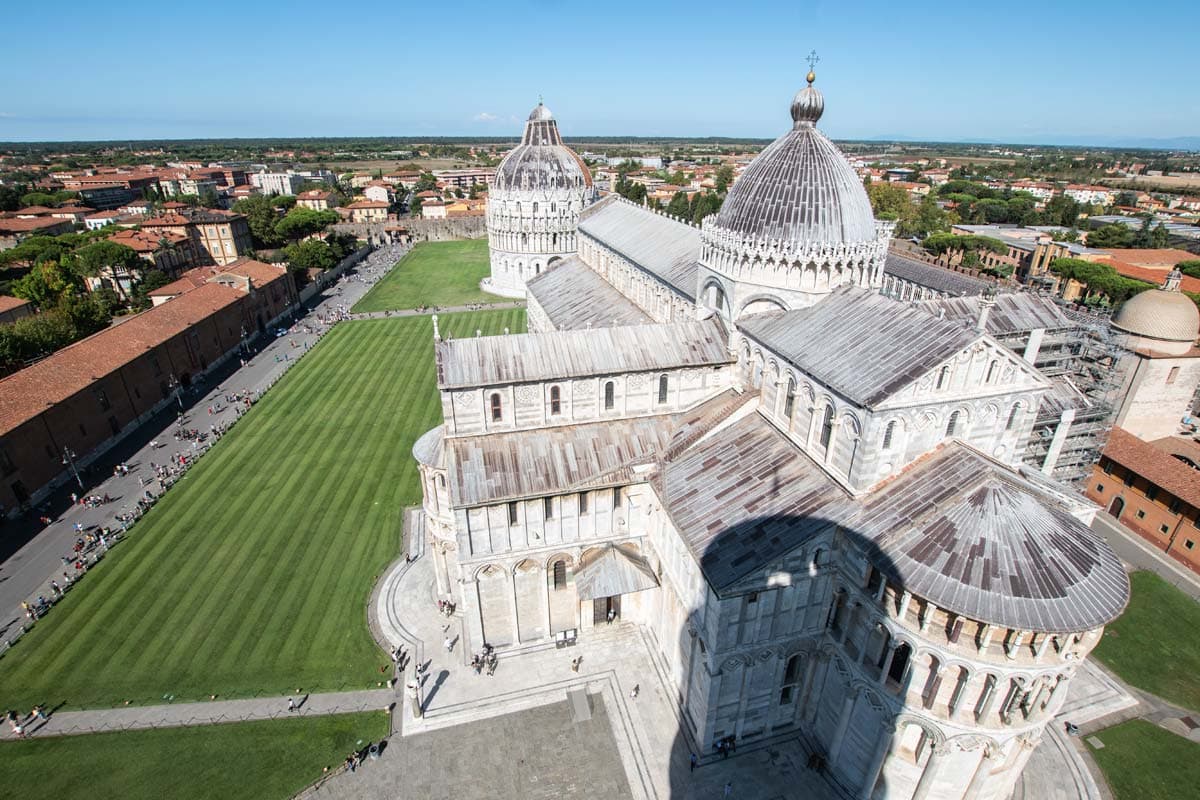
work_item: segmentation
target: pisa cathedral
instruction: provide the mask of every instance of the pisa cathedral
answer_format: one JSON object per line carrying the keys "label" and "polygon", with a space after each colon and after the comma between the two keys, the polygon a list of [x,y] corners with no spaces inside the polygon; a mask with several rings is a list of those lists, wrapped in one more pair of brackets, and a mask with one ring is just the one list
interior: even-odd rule
{"label": "pisa cathedral", "polygon": [[527,294],[530,333],[434,342],[443,422],[415,443],[438,592],[464,614],[469,648],[513,648],[591,636],[593,625],[615,618],[642,626],[674,694],[691,747],[708,754],[724,741],[748,742],[788,733],[803,737],[844,795],[862,798],[1007,798],[1080,664],[1129,599],[1121,561],[1087,526],[1096,509],[1021,460],[1048,377],[987,331],[994,300],[981,297],[974,317],[950,315],[881,294],[890,223],[875,220],[866,193],[841,152],[816,128],[825,104],[811,74],[791,105],[792,127],[763,151],[733,186],[721,210],[697,228],[611,195],[593,204],[587,171],[562,145],[553,120],[540,104],[499,174],[488,217],[494,282]]}

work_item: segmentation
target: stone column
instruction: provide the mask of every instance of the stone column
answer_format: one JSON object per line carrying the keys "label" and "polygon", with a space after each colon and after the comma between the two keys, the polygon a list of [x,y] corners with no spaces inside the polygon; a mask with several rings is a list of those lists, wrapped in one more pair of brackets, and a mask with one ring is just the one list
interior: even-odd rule
{"label": "stone column", "polygon": [[751,673],[756,664],[752,659],[750,662],[741,665],[741,681],[739,689],[739,702],[735,726],[735,736],[739,738],[741,737],[744,725],[746,709],[748,702],[748,689],[751,679]]}
{"label": "stone column", "polygon": [[1054,712],[1061,695],[1065,693],[1068,685],[1070,681],[1064,676],[1059,676],[1046,701],[1045,706],[1040,716],[1044,718]]}
{"label": "stone column", "polygon": [[980,762],[972,776],[963,800],[978,800],[988,782],[997,760],[998,752],[993,748],[985,746]]}
{"label": "stone column", "polygon": [[866,773],[863,783],[857,795],[860,800],[870,800],[873,793],[883,767],[896,736],[895,730],[891,730],[884,735],[877,744],[876,749]]}
{"label": "stone column", "polygon": [[[474,578],[463,578],[461,584],[461,591],[464,608],[464,618],[467,624],[467,633],[470,638],[469,649],[481,648],[484,641],[484,634],[481,604],[478,591],[478,581]],[[460,643],[460,652],[467,652],[468,648],[468,643]]]}
{"label": "stone column", "polygon": [[545,626],[545,634],[546,638],[554,638],[551,627],[550,584],[550,576],[544,567],[540,569],[541,574],[542,592],[540,593],[541,605],[541,609]]}
{"label": "stone column", "polygon": [[516,573],[515,566],[510,572],[510,583],[511,591],[509,595],[510,607],[512,623],[512,630],[513,644],[518,646],[521,642],[519,628],[519,620],[517,596]]}
{"label": "stone column", "polygon": [[[993,711],[1003,692],[1001,680],[997,677],[989,695],[976,720],[983,724],[987,724],[987,719]],[[985,673],[984,680],[984,690],[986,690],[988,681],[988,677]]]}
{"label": "stone column", "polygon": [[836,766],[848,727],[852,719],[854,709],[859,693],[857,689],[850,691],[843,700],[841,711],[836,729],[829,749],[828,764],[832,771]]}
{"label": "stone column", "polygon": [[911,800],[925,800],[929,797],[940,770],[940,766],[948,750],[948,745],[940,742],[934,744],[931,750],[929,758]]}
{"label": "stone column", "polygon": [[432,543],[433,557],[437,590],[438,594],[443,597],[450,595],[450,590],[446,562],[446,558],[443,545],[435,539]]}
{"label": "stone column", "polygon": [[897,615],[898,619],[903,620],[906,614],[912,599],[912,595],[909,591],[904,591],[901,596],[900,604]]}
{"label": "stone column", "polygon": [[893,639],[889,644],[888,649],[879,677],[879,681],[880,685],[886,685],[887,676],[893,662],[898,645]]}
{"label": "stone column", "polygon": [[[818,714],[821,700],[821,696],[828,679],[828,673],[832,668],[831,657],[826,654],[821,654],[820,659],[823,663],[823,668],[820,668],[820,675],[818,679],[815,675],[812,684],[812,688],[816,688],[816,684],[820,683],[820,689],[815,694],[816,699],[811,705],[811,709],[806,709],[807,722],[811,724],[815,721]],[[808,698],[806,696],[806,707]],[[813,695],[810,691],[809,696]]]}
{"label": "stone column", "polygon": [[815,679],[817,665],[820,658],[819,654],[814,653],[807,656],[807,661],[802,691],[801,696],[797,705],[797,710],[803,715],[807,715],[807,708]]}

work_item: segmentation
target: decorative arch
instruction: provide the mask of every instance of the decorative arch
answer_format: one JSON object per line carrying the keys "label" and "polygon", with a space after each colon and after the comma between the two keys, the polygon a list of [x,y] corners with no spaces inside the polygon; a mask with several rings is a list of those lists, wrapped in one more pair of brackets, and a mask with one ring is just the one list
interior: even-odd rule
{"label": "decorative arch", "polygon": [[788,308],[785,302],[776,296],[769,294],[758,294],[747,298],[741,305],[737,314],[738,319],[754,314],[777,311],[786,311]]}

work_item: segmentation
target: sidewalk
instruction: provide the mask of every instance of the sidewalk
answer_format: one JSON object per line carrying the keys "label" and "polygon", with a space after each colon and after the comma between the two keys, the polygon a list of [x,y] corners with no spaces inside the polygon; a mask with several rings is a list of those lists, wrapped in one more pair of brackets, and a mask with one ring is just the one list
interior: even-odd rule
{"label": "sidewalk", "polygon": [[513,301],[478,303],[446,307],[430,307],[419,309],[410,309],[387,311],[365,312],[354,313],[350,314],[350,319],[378,319],[392,317],[405,317],[464,312],[521,308],[526,308],[526,303],[523,299]]}
{"label": "sidewalk", "polygon": [[[295,711],[288,711],[287,697],[271,697],[235,700],[217,700],[205,703],[187,703],[50,713],[48,720],[40,722],[22,719],[28,737],[44,737],[93,733],[107,731],[204,725],[299,716],[319,716],[375,710],[389,711],[395,696],[393,689],[381,689],[294,696]],[[6,724],[0,731],[0,740],[11,740],[17,738]]]}
{"label": "sidewalk", "polygon": [[[27,519],[7,521],[3,529],[4,538],[26,542],[0,565],[0,648],[20,634],[25,621],[20,602],[32,602],[40,595],[51,601],[53,594],[49,582],[53,579],[64,586],[63,572],[76,573],[62,559],[73,555],[77,523],[87,531],[98,532],[101,528],[122,529],[116,515],[136,512],[137,500],[148,488],[157,494],[159,490],[151,464],[168,464],[173,454],[201,455],[216,441],[211,435],[201,444],[174,438],[181,410],[183,427],[209,432],[211,426],[224,429],[236,422],[243,404],[226,403],[225,395],[244,391],[257,398],[278,379],[332,326],[318,324],[318,316],[328,317],[344,313],[392,268],[402,248],[380,248],[319,295],[316,303],[302,312],[287,335],[272,339],[269,332],[254,343],[253,354],[242,368],[235,357],[224,371],[186,391],[139,430],[81,472],[82,488],[72,479],[58,489],[43,505],[48,511],[35,510]],[[112,501],[94,508],[71,503],[68,495],[73,492],[81,496],[110,496]],[[114,476],[113,467],[120,462],[129,467],[128,476]],[[37,517],[44,513],[52,518],[52,523],[38,531]],[[136,524],[128,534],[136,536]],[[156,440],[159,448],[149,447]]]}

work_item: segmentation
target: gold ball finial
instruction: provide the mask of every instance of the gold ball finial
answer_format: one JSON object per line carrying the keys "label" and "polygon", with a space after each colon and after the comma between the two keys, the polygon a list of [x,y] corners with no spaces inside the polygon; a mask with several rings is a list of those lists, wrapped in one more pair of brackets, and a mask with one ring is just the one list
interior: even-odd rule
{"label": "gold ball finial", "polygon": [[807,75],[806,78],[808,85],[810,86],[814,83],[816,75],[814,71],[810,70]]}

